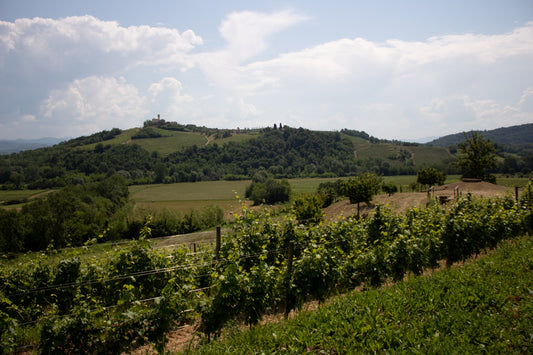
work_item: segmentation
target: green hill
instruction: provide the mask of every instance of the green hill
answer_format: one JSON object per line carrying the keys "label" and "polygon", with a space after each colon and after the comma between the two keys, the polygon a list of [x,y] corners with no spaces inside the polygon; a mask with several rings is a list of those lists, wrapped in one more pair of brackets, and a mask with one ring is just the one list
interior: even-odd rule
{"label": "green hill", "polygon": [[[116,173],[122,175],[132,184],[187,182],[214,180],[250,179],[261,168],[278,178],[332,177],[350,176],[370,171],[381,175],[414,175],[419,170],[426,167],[435,167],[449,174],[458,173],[452,163],[456,158],[446,147],[377,139],[364,132],[351,130],[331,131],[313,131],[308,129],[276,126],[252,130],[235,130],[210,128],[179,124],[162,120],[146,121],[143,128],[134,128],[126,130],[114,129],[76,138],[48,147],[0,156],[0,185],[5,189],[29,188],[34,189],[45,189],[94,181]],[[508,173],[533,171],[533,153],[528,153],[527,147],[521,146],[519,150],[512,153],[499,149],[502,172]],[[520,142],[527,141],[518,128],[503,130]],[[525,125],[521,130],[528,131],[533,125]]]}
{"label": "green hill", "polygon": [[[533,145],[533,123],[520,125],[495,129],[494,130],[474,131],[475,132],[481,134],[495,143],[503,145]],[[464,133],[458,133],[456,134],[448,135],[429,142],[426,145],[438,147],[448,147],[454,145],[456,145],[464,140]]]}

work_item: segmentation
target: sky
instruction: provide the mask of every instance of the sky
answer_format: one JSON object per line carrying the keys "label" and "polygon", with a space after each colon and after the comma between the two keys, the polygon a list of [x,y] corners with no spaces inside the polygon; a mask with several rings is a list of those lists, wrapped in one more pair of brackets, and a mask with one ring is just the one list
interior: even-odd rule
{"label": "sky", "polygon": [[56,137],[76,137],[114,128],[125,129],[142,126],[145,121],[160,115],[164,120],[215,128],[259,128],[278,124],[334,132],[345,128],[363,131],[378,138],[414,141],[472,130],[487,130],[533,122],[533,0],[371,1],[223,1],[101,0],[83,1],[59,0],[0,0],[0,139]]}

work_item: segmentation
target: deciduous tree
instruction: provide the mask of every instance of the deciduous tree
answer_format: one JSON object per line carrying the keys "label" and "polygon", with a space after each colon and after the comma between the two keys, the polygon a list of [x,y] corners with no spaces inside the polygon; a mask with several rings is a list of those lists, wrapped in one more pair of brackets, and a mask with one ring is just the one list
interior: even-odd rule
{"label": "deciduous tree", "polygon": [[463,174],[463,178],[475,178],[487,181],[492,182],[496,179],[486,171],[496,166],[496,160],[495,149],[490,139],[484,139],[484,136],[473,131],[469,137],[465,132],[465,141],[460,143],[459,142],[458,159],[458,164],[461,169]]}
{"label": "deciduous tree", "polygon": [[372,199],[372,198],[379,190],[382,183],[382,179],[374,174],[370,173],[366,173],[353,178],[351,178],[345,181],[344,186],[344,193],[349,199],[352,204],[357,203],[357,215],[360,216],[360,203],[364,202],[368,204]]}

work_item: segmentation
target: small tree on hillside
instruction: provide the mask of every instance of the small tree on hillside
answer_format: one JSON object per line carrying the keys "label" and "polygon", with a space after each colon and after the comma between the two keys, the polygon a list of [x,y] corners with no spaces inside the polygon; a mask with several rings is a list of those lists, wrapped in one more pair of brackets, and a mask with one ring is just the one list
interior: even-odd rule
{"label": "small tree on hillside", "polygon": [[489,139],[484,139],[482,135],[472,131],[470,138],[465,132],[465,141],[458,144],[458,165],[461,169],[463,174],[463,178],[474,178],[481,179],[485,181],[494,182],[495,178],[486,171],[496,166],[496,158],[494,145],[492,143]]}
{"label": "small tree on hillside", "polygon": [[417,176],[417,184],[432,186],[437,185],[443,185],[446,179],[446,173],[441,172],[434,168],[428,168],[418,171]]}
{"label": "small tree on hillside", "polygon": [[357,216],[360,217],[360,203],[363,202],[369,204],[373,196],[378,193],[382,183],[382,179],[374,174],[370,173],[365,173],[354,178],[350,178],[344,182],[344,195],[348,197],[351,203],[353,204],[357,203]]}

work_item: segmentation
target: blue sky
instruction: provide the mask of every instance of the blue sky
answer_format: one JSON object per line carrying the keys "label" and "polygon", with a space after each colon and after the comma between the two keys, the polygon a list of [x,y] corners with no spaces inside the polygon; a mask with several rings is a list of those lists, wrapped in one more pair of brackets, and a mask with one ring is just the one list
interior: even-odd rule
{"label": "blue sky", "polygon": [[167,120],[221,128],[252,128],[269,126],[275,123],[318,130],[357,129],[380,138],[412,140],[476,129],[489,129],[533,122],[533,1],[333,1],[109,1],[0,1],[0,139],[79,136],[114,127],[125,129],[142,125],[143,121],[159,114]]}

